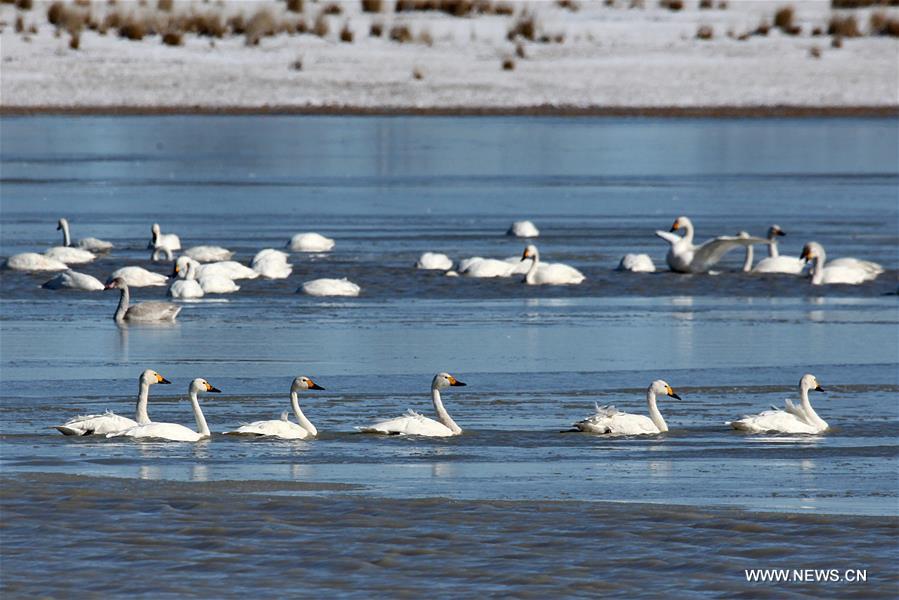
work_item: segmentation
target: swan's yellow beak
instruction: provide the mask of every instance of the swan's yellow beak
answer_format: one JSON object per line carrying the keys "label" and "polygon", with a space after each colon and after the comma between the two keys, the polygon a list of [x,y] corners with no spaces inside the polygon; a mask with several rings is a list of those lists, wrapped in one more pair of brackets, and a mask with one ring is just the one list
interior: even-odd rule
{"label": "swan's yellow beak", "polygon": [[670,385],[666,385],[666,392],[668,396],[676,399],[681,400],[681,398]]}
{"label": "swan's yellow beak", "polygon": [[529,258],[532,258],[532,255],[530,253],[528,248],[526,248],[523,253],[522,256],[521,261],[523,261]]}
{"label": "swan's yellow beak", "polygon": [[803,261],[808,262],[811,260],[815,258],[813,252],[808,249],[810,248],[805,247],[802,252],[800,256],[800,259],[805,260]]}
{"label": "swan's yellow beak", "polygon": [[206,382],[206,390],[207,392],[216,393],[221,393],[221,390],[218,389]]}
{"label": "swan's yellow beak", "polygon": [[458,380],[454,377],[453,376],[449,376],[449,381],[451,386],[466,386],[467,384]]}
{"label": "swan's yellow beak", "polygon": [[310,379],[308,381],[308,389],[321,390],[326,390]]}
{"label": "swan's yellow beak", "polygon": [[822,387],[816,381],[816,387],[813,389],[816,391],[824,392],[826,390]]}
{"label": "swan's yellow beak", "polygon": [[674,232],[678,230],[680,228],[680,224],[679,219],[676,219],[673,223],[670,229],[670,232]]}
{"label": "swan's yellow beak", "polygon": [[156,377],[157,383],[164,384],[171,384],[171,382],[160,375],[161,374],[156,373]]}

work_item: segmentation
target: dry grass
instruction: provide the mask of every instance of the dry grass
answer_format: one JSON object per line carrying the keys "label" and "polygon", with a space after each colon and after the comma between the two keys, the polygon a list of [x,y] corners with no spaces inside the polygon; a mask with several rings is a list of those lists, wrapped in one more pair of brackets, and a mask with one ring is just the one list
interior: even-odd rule
{"label": "dry grass", "polygon": [[413,41],[413,37],[411,31],[407,25],[402,24],[392,26],[389,32],[389,39],[401,43],[405,43]]}
{"label": "dry grass", "polygon": [[576,12],[580,9],[580,5],[574,0],[557,0],[556,4],[562,9],[566,9],[572,12]]}
{"label": "dry grass", "polygon": [[510,56],[503,59],[501,64],[502,70],[509,71],[514,70],[516,65],[514,60]]}
{"label": "dry grass", "polygon": [[324,12],[320,12],[316,18],[312,30],[312,34],[322,38],[326,37],[330,31],[328,20]]}
{"label": "dry grass", "polygon": [[14,24],[14,31],[17,33],[23,33],[25,29],[24,22],[24,17],[21,15],[17,15]]}
{"label": "dry grass", "polygon": [[701,25],[698,29],[696,34],[696,38],[702,40],[709,40],[713,39],[714,35],[714,31],[712,27],[708,25]]}
{"label": "dry grass", "polygon": [[767,36],[770,30],[771,26],[766,20],[762,20],[757,27],[753,32],[754,35]]}
{"label": "dry grass", "polygon": [[344,24],[339,33],[339,37],[341,42],[348,43],[352,43],[354,38],[353,31],[349,28],[349,23],[347,20]]}
{"label": "dry grass", "polygon": [[418,67],[414,67],[412,72],[412,76],[414,80],[423,80],[424,78],[424,74],[422,70]]}
{"label": "dry grass", "polygon": [[370,26],[369,33],[370,37],[381,37],[383,33],[384,27],[383,23],[379,22],[372,22]]}
{"label": "dry grass", "polygon": [[302,71],[303,67],[303,60],[302,56],[301,56],[291,63],[290,68],[295,71]]}
{"label": "dry grass", "polygon": [[811,34],[813,37],[817,37],[823,35],[824,31],[821,27],[815,26],[812,30]]}
{"label": "dry grass", "polygon": [[175,20],[172,24],[172,28],[193,33],[202,37],[219,38],[223,38],[228,31],[225,23],[220,13],[213,11],[206,11],[204,12],[196,12]]}
{"label": "dry grass", "polygon": [[80,33],[75,33],[70,36],[69,44],[69,48],[73,50],[78,50],[80,47]]}
{"label": "dry grass", "polygon": [[144,23],[134,18],[129,18],[125,20],[120,20],[118,28],[118,36],[133,41],[141,41],[147,34],[147,29]]}
{"label": "dry grass", "polygon": [[508,40],[513,40],[517,37],[523,38],[535,42],[537,26],[534,16],[526,13],[523,13],[514,24],[512,28],[508,31],[507,36]]}
{"label": "dry grass", "polygon": [[834,48],[842,48],[843,44],[842,38],[838,36],[835,36],[831,41],[831,46]]}
{"label": "dry grass", "polygon": [[330,3],[332,4],[325,5],[322,10],[322,13],[328,15],[342,15],[343,11],[342,7],[336,3]]}
{"label": "dry grass", "polygon": [[362,10],[363,12],[372,13],[379,13],[383,12],[384,8],[383,0],[361,0]]}
{"label": "dry grass", "polygon": [[659,5],[661,8],[665,8],[671,11],[679,11],[683,10],[684,6],[683,0],[660,0]]}
{"label": "dry grass", "polygon": [[275,19],[269,11],[265,9],[261,9],[254,14],[246,24],[245,33],[245,45],[252,46],[258,45],[263,37],[274,35],[277,29]]}
{"label": "dry grass", "polygon": [[876,6],[899,6],[899,0],[831,0],[831,8],[836,9],[849,9],[866,8]]}
{"label": "dry grass", "polygon": [[[171,12],[173,8],[173,0],[157,0],[157,10],[164,12]],[[178,43],[174,45],[179,45]]]}
{"label": "dry grass", "polygon": [[50,23],[58,27],[61,26],[63,16],[66,11],[64,4],[58,0],[50,4],[47,11],[47,18]]}
{"label": "dry grass", "polygon": [[181,31],[166,31],[162,36],[162,42],[164,45],[175,46],[181,46],[183,43],[183,35]]}
{"label": "dry grass", "polygon": [[242,12],[229,17],[226,22],[228,29],[235,35],[241,35],[245,33],[246,29],[246,22]]}
{"label": "dry grass", "polygon": [[792,6],[781,7],[775,14],[774,21],[775,27],[779,28],[784,34],[795,36],[801,34],[801,27],[795,24],[794,21],[795,12]]}
{"label": "dry grass", "polygon": [[303,13],[304,4],[303,0],[286,0],[286,9],[291,12],[298,13]]}
{"label": "dry grass", "polygon": [[869,22],[869,31],[870,35],[888,36],[895,37],[899,37],[899,18],[891,18],[886,13],[880,12],[876,12],[871,14]]}
{"label": "dry grass", "polygon": [[700,0],[699,5],[699,9],[704,10],[714,9],[714,4],[713,0]]}
{"label": "dry grass", "polygon": [[812,58],[820,58],[822,54],[822,52],[820,48],[816,46],[815,46],[811,48],[809,53]]}
{"label": "dry grass", "polygon": [[418,39],[417,38],[418,43],[429,46],[429,47],[433,45],[434,41],[432,36],[429,30],[425,29],[419,32]]}
{"label": "dry grass", "polygon": [[857,22],[854,16],[849,16],[843,17],[836,15],[832,16],[828,25],[828,34],[846,38],[861,37],[862,35]]}
{"label": "dry grass", "polygon": [[516,43],[515,51],[516,55],[521,59],[527,59],[526,50],[524,44],[520,42]]}

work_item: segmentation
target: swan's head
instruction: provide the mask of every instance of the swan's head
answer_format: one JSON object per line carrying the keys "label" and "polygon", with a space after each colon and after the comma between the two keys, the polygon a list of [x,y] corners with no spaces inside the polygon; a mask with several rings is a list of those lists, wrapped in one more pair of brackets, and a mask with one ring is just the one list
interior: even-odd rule
{"label": "swan's head", "polygon": [[68,227],[68,222],[66,218],[60,218],[58,221],[57,230],[62,230]]}
{"label": "swan's head", "polygon": [[818,391],[826,391],[820,385],[817,380],[815,376],[811,374],[804,374],[800,381],[800,387],[805,390]]}
{"label": "swan's head", "polygon": [[780,227],[779,225],[775,224],[769,228],[767,236],[769,240],[772,240],[779,236],[784,236],[786,235]]}
{"label": "swan's head", "polygon": [[684,216],[680,216],[675,219],[670,229],[670,232],[674,232],[679,230],[683,228],[689,227],[691,224],[690,220]]}
{"label": "swan's head", "polygon": [[120,277],[116,277],[111,279],[107,281],[104,287],[105,290],[114,289],[126,289],[127,285],[124,279]]}
{"label": "swan's head", "polygon": [[751,237],[749,233],[745,231],[740,231],[739,233],[738,231],[737,237],[744,239]]}
{"label": "swan's head", "polygon": [[189,388],[190,392],[197,393],[202,392],[219,393],[222,391],[209,384],[209,382],[202,378],[195,378],[191,383]]}
{"label": "swan's head", "polygon": [[467,386],[464,382],[459,381],[449,373],[443,372],[436,375],[435,376],[432,383],[432,388],[441,389],[453,386]]}
{"label": "swan's head", "polygon": [[326,389],[317,384],[310,378],[306,376],[299,376],[294,379],[291,386],[291,392],[313,389],[314,390],[322,390]]}
{"label": "swan's head", "polygon": [[141,376],[141,382],[149,385],[158,384],[170,384],[171,382],[155,371],[150,369],[146,369]]}
{"label": "swan's head", "polygon": [[186,274],[189,269],[191,260],[190,257],[182,255],[177,258],[175,262],[173,267],[173,271],[170,277],[177,277],[181,272]]}
{"label": "swan's head", "polygon": [[816,259],[822,260],[824,256],[824,249],[818,242],[809,242],[804,245],[800,258],[806,262],[809,262]]}
{"label": "swan's head", "polygon": [[657,395],[661,395],[663,394],[676,399],[681,400],[681,398],[669,384],[663,380],[654,380],[650,386],[650,390]]}
{"label": "swan's head", "polygon": [[538,251],[536,245],[531,244],[526,247],[522,255],[521,261],[528,259],[536,259],[538,255]]}

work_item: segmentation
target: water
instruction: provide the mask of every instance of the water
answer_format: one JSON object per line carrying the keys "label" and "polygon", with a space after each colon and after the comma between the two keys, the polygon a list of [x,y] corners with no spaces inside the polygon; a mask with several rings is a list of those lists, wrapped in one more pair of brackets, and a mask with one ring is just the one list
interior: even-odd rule
{"label": "water", "polygon": [[[0,272],[0,444],[3,590],[19,596],[68,594],[76,577],[80,593],[149,596],[278,596],[297,588],[313,593],[418,595],[425,584],[436,595],[656,594],[660,593],[896,596],[899,339],[896,287],[899,239],[897,128],[891,120],[704,120],[229,117],[43,118],[2,119],[0,256],[57,245],[56,218],[68,216],[74,237],[95,236],[115,242],[116,251],[81,270],[102,278],[127,263],[148,266],[146,246],[154,220],[192,245],[226,245],[245,263],[262,247],[281,247],[295,231],[318,231],[338,240],[328,256],[293,255],[294,275],[284,281],[242,281],[239,294],[186,305],[174,327],[117,327],[112,321],[115,293],[52,292],[38,287],[48,276]],[[815,238],[834,256],[854,256],[881,262],[888,272],[866,285],[817,287],[792,277],[743,275],[741,252],[727,256],[718,275],[623,274],[612,271],[624,252],[647,252],[663,268],[665,245],[651,234],[682,214],[692,217],[700,238],[744,229],[759,235],[776,222],[787,232],[780,251],[797,256],[804,242]],[[225,392],[202,403],[215,436],[197,445],[63,437],[48,427],[74,415],[106,410],[131,415],[139,372],[153,367],[175,383],[151,388],[151,418],[193,424],[185,393],[188,380],[201,375]],[[517,218],[533,218],[543,232],[538,241],[544,260],[569,262],[589,277],[580,287],[536,288],[511,280],[449,278],[410,267],[422,251],[503,257],[520,254],[524,244],[501,234]],[[812,401],[833,429],[823,436],[747,436],[731,431],[723,422],[794,397],[802,373],[814,372],[827,390]],[[660,401],[671,432],[643,438],[605,439],[564,431],[600,402],[643,413],[645,386],[662,376],[684,399]],[[355,427],[414,408],[429,415],[428,382],[443,369],[469,383],[443,397],[465,434],[451,439],[380,438],[352,433]],[[303,408],[322,433],[314,442],[229,439],[218,432],[286,410],[290,380],[308,374],[328,390],[301,395]],[[746,584],[743,568],[868,568],[867,584]],[[359,299],[317,299],[294,293],[303,281],[323,276],[347,276],[364,288]],[[136,300],[164,298],[164,287],[132,290]],[[155,587],[135,586],[135,571]]]}

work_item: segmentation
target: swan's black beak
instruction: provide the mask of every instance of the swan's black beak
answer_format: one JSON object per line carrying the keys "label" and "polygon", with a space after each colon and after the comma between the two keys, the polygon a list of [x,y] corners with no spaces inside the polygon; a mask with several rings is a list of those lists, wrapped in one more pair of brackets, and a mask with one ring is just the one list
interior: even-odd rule
{"label": "swan's black beak", "polygon": [[324,390],[326,389],[314,382],[310,382],[308,389],[320,390]]}
{"label": "swan's black beak", "polygon": [[221,390],[215,387],[210,385],[207,390],[208,392],[215,393],[221,393]]}
{"label": "swan's black beak", "polygon": [[171,382],[163,377],[159,376],[158,383],[163,384],[171,384]]}
{"label": "swan's black beak", "polygon": [[681,398],[674,390],[674,389],[669,386],[668,387],[666,392],[668,396],[676,399],[681,400]]}
{"label": "swan's black beak", "polygon": [[173,271],[171,275],[171,277],[175,277],[177,276],[179,272],[179,268],[176,263],[173,269]]}
{"label": "swan's black beak", "polygon": [[679,228],[679,224],[677,220],[672,224],[672,225],[669,231],[670,232],[674,232],[678,230]]}
{"label": "swan's black beak", "polygon": [[62,229],[62,225],[60,224],[59,223],[56,229],[58,231]]}
{"label": "swan's black beak", "polygon": [[825,390],[824,388],[819,385],[815,385],[817,386],[813,389],[816,391],[824,392]]}
{"label": "swan's black beak", "polygon": [[451,386],[466,386],[467,384],[463,382],[456,379],[453,379],[451,383]]}
{"label": "swan's black beak", "polygon": [[781,237],[786,235],[786,233],[779,229],[775,231],[775,235],[780,236],[782,236]]}

